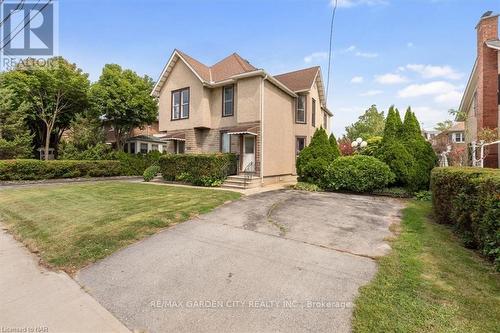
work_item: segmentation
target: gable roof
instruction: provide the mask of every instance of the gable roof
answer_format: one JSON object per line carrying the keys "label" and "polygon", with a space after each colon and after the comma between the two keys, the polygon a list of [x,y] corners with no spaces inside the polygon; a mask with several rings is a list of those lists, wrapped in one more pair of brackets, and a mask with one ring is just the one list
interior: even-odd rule
{"label": "gable roof", "polygon": [[326,107],[326,103],[322,78],[319,66],[304,69],[275,76],[269,75],[263,70],[255,67],[236,53],[232,54],[211,66],[207,66],[183,52],[179,50],[175,49],[163,70],[152,91],[152,95],[158,95],[162,87],[177,61],[183,61],[187,66],[204,85],[210,87],[227,84],[227,81],[234,81],[240,78],[260,75],[293,97],[297,97],[296,92],[302,92],[309,91],[315,82],[317,83],[321,106],[328,114],[333,115]]}
{"label": "gable roof", "polygon": [[218,62],[212,66],[207,66],[183,52],[179,50],[175,49],[172,54],[167,64],[161,74],[153,90],[153,94],[158,93],[163,85],[174,66],[176,62],[180,60],[184,62],[193,73],[199,78],[202,83],[209,85],[218,83],[231,78],[234,76],[257,71],[258,69],[256,68],[236,53],[234,53]]}
{"label": "gable roof", "polygon": [[462,122],[457,122],[444,132],[454,132],[465,131],[465,122],[461,121]]}
{"label": "gable roof", "polygon": [[310,90],[315,80],[317,75],[320,69],[319,65],[314,67],[308,68],[295,71],[273,76],[278,80],[295,92]]}
{"label": "gable roof", "polygon": [[287,73],[280,74],[274,76],[278,81],[282,83],[296,93],[305,92],[311,90],[315,82],[317,84],[320,103],[323,109],[331,116],[333,115],[326,106],[326,102],[325,91],[321,73],[321,70],[319,66],[303,69]]}
{"label": "gable roof", "polygon": [[210,76],[210,68],[195,59],[177,49],[173,51],[175,55],[176,51],[182,58],[185,62],[187,62],[196,73],[197,74],[202,78],[207,81],[211,81]]}
{"label": "gable roof", "polygon": [[246,60],[240,57],[236,52],[227,57],[210,67],[211,77],[213,82],[219,82],[227,79],[235,75],[251,72],[258,70]]}

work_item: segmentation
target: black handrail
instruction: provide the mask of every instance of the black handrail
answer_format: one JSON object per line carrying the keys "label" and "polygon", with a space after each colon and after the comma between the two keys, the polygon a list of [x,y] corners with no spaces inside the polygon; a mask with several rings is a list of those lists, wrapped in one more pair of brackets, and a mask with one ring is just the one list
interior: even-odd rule
{"label": "black handrail", "polygon": [[252,179],[252,175],[255,174],[255,166],[254,162],[250,162],[245,168],[243,171],[244,179],[244,189],[245,187],[246,189],[248,180]]}

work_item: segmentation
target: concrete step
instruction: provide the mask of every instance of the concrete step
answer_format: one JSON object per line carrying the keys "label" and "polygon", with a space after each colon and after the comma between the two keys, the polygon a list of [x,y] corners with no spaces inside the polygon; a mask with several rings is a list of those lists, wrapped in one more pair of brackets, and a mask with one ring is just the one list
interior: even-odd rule
{"label": "concrete step", "polygon": [[245,176],[229,176],[223,184],[222,187],[231,188],[246,189],[258,187],[260,186],[260,179],[255,177],[250,179],[245,180]]}

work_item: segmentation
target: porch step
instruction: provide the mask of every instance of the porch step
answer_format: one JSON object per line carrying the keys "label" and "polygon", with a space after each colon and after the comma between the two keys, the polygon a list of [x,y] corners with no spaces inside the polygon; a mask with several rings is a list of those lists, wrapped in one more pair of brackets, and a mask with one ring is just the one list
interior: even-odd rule
{"label": "porch step", "polygon": [[223,184],[222,187],[231,188],[246,189],[258,187],[262,184],[261,183],[260,178],[254,176],[251,178],[246,180],[246,185],[245,182],[245,176],[241,175],[236,175],[234,176],[229,176]]}

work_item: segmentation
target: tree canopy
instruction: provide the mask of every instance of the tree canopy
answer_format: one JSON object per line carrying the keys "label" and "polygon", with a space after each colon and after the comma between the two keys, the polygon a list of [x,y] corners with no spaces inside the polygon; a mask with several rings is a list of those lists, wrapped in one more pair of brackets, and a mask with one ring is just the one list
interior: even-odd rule
{"label": "tree canopy", "polygon": [[92,107],[103,119],[111,124],[113,128],[117,142],[117,148],[121,149],[125,140],[133,128],[137,127],[141,127],[156,120],[158,115],[158,107],[155,99],[150,94],[154,85],[152,79],[147,76],[141,77],[131,70],[123,69],[118,64],[106,64],[99,79],[91,88],[91,99]]}
{"label": "tree canopy", "polygon": [[41,65],[33,59],[27,59],[18,65],[15,69],[4,74],[0,86],[12,92],[9,103],[12,109],[17,110],[23,105],[25,105],[26,119],[39,137],[39,141],[43,143],[47,152],[51,142],[56,146],[65,130],[69,127],[71,122],[77,115],[87,110],[89,85],[88,74],[83,73],[76,65],[70,63],[62,57],[54,57],[49,60],[50,65]]}
{"label": "tree canopy", "polygon": [[382,136],[384,131],[385,119],[384,112],[378,112],[376,105],[373,105],[365,111],[364,114],[360,116],[356,122],[346,127],[346,137],[352,141],[353,141],[360,137],[366,140],[372,137],[378,136]]}

